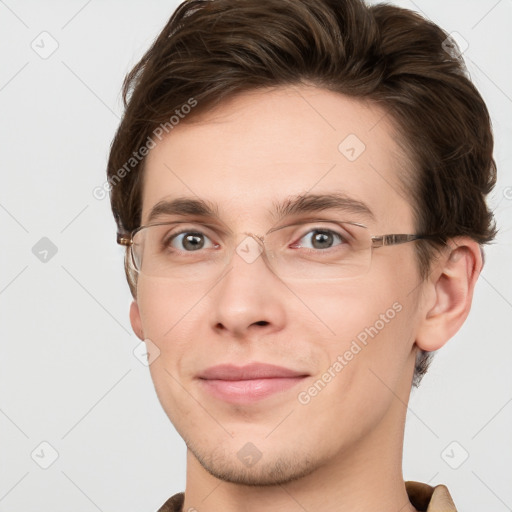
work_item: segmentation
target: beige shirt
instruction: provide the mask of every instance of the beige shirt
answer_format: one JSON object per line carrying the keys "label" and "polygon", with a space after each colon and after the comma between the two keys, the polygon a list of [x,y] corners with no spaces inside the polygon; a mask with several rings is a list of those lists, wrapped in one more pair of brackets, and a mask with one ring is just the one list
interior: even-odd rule
{"label": "beige shirt", "polygon": [[[424,483],[413,481],[405,481],[406,489],[410,502],[417,510],[427,512],[457,512],[454,504],[446,486],[441,484],[434,487]],[[165,502],[158,512],[183,512],[182,510],[184,499],[184,491],[174,495]]]}

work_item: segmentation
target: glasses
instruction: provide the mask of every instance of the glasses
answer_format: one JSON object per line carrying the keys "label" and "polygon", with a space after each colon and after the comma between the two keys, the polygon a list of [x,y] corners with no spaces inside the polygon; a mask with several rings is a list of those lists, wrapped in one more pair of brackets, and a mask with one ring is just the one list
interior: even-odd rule
{"label": "glasses", "polygon": [[126,254],[130,267],[139,274],[157,278],[203,281],[218,277],[230,263],[235,253],[247,263],[252,264],[261,256],[273,272],[281,278],[291,280],[333,280],[350,278],[363,275],[369,271],[374,250],[384,246],[390,246],[433,237],[438,235],[404,234],[391,234],[376,236],[370,234],[367,227],[361,223],[348,221],[321,220],[304,221],[273,228],[263,236],[243,232],[244,237],[236,239],[218,226],[187,221],[154,223],[137,228],[128,236],[118,233],[117,242],[129,248]]}

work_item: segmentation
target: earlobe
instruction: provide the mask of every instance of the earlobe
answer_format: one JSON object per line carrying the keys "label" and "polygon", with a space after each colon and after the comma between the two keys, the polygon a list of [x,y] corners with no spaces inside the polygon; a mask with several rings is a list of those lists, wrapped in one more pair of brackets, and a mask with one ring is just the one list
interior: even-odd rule
{"label": "earlobe", "polygon": [[427,351],[435,351],[442,347],[461,327],[470,311],[474,288],[482,267],[482,254],[478,243],[469,238],[457,239],[455,245],[435,264],[435,268],[425,285],[428,289],[425,295],[429,299],[424,304],[424,309],[416,337],[416,345],[421,349]]}
{"label": "earlobe", "polygon": [[140,340],[144,341],[144,335],[141,320],[139,308],[137,302],[133,300],[130,307],[130,321],[132,328],[134,332]]}

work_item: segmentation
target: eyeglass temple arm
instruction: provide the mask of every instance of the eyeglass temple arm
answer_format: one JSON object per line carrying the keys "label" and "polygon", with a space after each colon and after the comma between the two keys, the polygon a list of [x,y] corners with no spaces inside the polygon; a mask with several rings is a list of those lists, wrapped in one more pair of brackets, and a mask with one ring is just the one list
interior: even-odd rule
{"label": "eyeglass temple arm", "polygon": [[381,247],[387,245],[393,245],[405,243],[416,240],[425,238],[427,237],[422,235],[400,234],[387,234],[389,235],[376,236],[372,237],[372,247],[376,248]]}

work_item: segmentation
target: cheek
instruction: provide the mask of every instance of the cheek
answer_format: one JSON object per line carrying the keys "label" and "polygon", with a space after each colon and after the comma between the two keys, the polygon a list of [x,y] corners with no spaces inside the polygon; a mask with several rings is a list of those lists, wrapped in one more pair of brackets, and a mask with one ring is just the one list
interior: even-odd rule
{"label": "cheek", "polygon": [[196,402],[192,400],[184,382],[182,373],[190,358],[194,335],[197,331],[197,317],[194,321],[194,315],[205,302],[201,300],[205,294],[204,285],[200,288],[189,283],[179,283],[143,277],[138,280],[137,297],[144,335],[152,341],[159,349],[159,355],[149,367],[156,394],[164,410],[178,430],[183,436],[180,425],[187,422],[190,426],[196,421],[192,413],[197,406]]}
{"label": "cheek", "polygon": [[200,285],[188,282],[183,282],[141,277],[137,288],[137,297],[143,330],[146,337],[159,345],[164,350],[164,341],[173,338],[174,333],[178,332],[194,315],[193,309],[200,308],[206,290],[204,284]]}
{"label": "cheek", "polygon": [[412,328],[408,317],[409,305],[394,292],[384,290],[372,293],[367,289],[353,290],[346,288],[343,296],[339,291],[323,295],[324,299],[311,304],[312,309],[317,309],[321,318],[334,333],[323,336],[316,342],[315,353],[321,354],[322,364],[318,374],[303,388],[297,398],[303,409],[299,409],[301,420],[310,430],[305,436],[312,443],[321,439],[324,444],[332,441],[332,437],[326,436],[326,432],[335,433],[336,442],[352,445],[378,424],[395,402],[402,406],[395,396],[402,396],[402,403],[408,399],[402,390],[409,389],[407,368]]}
{"label": "cheek", "polygon": [[[307,294],[307,304],[315,323],[309,326],[311,330],[322,334],[321,339],[317,336],[311,338],[317,340],[317,350],[325,354],[325,362],[329,365],[341,361],[346,379],[352,380],[356,375],[363,380],[369,377],[370,369],[375,368],[375,372],[394,380],[393,373],[399,375],[409,355],[413,341],[413,321],[415,313],[414,294],[408,295],[408,288],[403,285],[395,271],[391,269],[387,272],[382,272],[378,279],[368,276],[364,280],[350,281],[340,281],[339,285],[329,285],[324,287],[321,292]],[[358,386],[364,383],[358,381]],[[403,277],[403,282],[408,281]]]}
{"label": "cheek", "polygon": [[149,367],[151,375],[158,397],[166,411],[173,410],[178,402],[188,403],[187,396],[181,396],[183,389],[179,382],[182,378],[182,373],[187,371],[190,365],[191,354],[196,350],[194,340],[198,335],[198,328],[197,315],[201,314],[199,310],[207,304],[204,285],[200,287],[190,283],[174,283],[160,279],[141,278],[138,283],[137,296],[143,331],[146,339],[148,339],[158,347],[159,355]]}
{"label": "cheek", "polygon": [[324,333],[323,339],[331,340],[333,346],[338,345],[348,338],[355,338],[368,327],[380,320],[380,316],[390,310],[388,316],[394,318],[393,304],[399,300],[400,292],[396,290],[388,276],[387,281],[382,279],[377,288],[374,278],[341,281],[337,283],[315,284],[316,290],[295,290],[296,295],[303,300],[311,314],[306,315],[301,318],[309,317],[316,320],[316,326],[312,326],[319,332]]}
{"label": "cheek", "polygon": [[[400,394],[407,386],[408,373],[406,369],[412,343],[413,328],[410,321],[411,303],[391,288],[375,291],[372,287],[355,289],[347,286],[343,293],[336,291],[324,295],[323,299],[308,303],[334,334],[323,336],[316,346],[316,351],[323,354],[323,367],[313,381],[311,388],[302,390],[301,403],[308,403],[315,412],[311,416],[319,418],[319,425],[326,429],[347,429],[346,436],[351,435],[349,431],[356,425],[363,430],[376,423],[390,406],[396,394]],[[352,420],[345,420],[348,414]]]}

